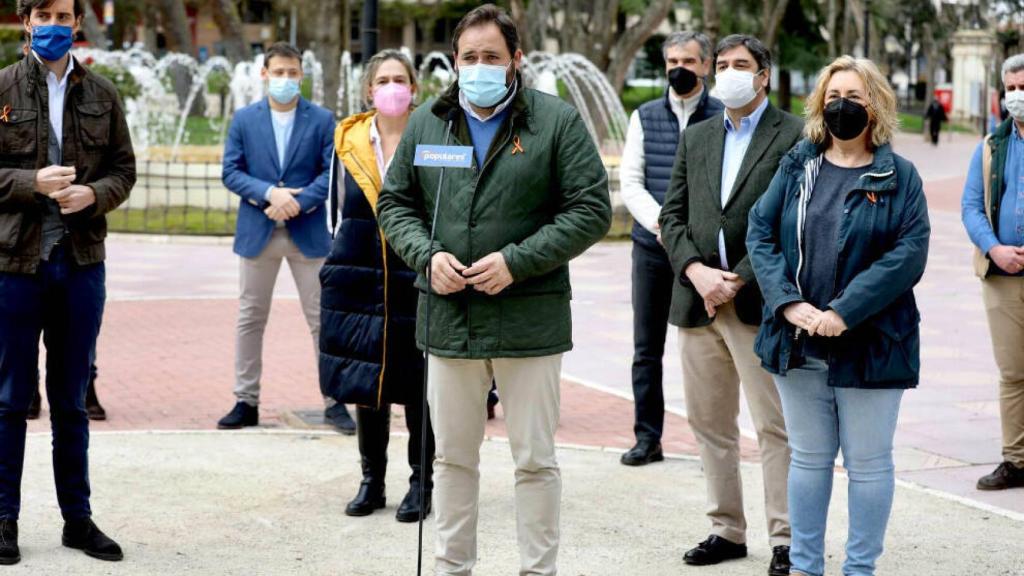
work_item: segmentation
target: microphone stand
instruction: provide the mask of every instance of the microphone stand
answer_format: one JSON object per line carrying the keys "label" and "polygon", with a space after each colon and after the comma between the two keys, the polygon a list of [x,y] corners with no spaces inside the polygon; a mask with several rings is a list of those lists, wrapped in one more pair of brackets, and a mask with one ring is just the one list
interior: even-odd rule
{"label": "microphone stand", "polygon": [[[433,249],[440,206],[440,201],[446,168],[442,165],[438,183],[430,231],[430,241],[428,249],[428,262],[426,274],[427,285],[424,336],[424,360],[423,379],[421,393],[421,418],[420,467],[420,478],[418,498],[419,504],[417,576],[422,576],[423,548],[423,533],[425,510],[425,489],[427,469],[426,456],[426,447],[428,430],[429,412],[427,404],[430,340],[430,328],[431,302],[433,293],[432,280],[432,267]],[[446,147],[449,143],[453,122],[458,110],[453,109],[448,115],[444,141]]]}

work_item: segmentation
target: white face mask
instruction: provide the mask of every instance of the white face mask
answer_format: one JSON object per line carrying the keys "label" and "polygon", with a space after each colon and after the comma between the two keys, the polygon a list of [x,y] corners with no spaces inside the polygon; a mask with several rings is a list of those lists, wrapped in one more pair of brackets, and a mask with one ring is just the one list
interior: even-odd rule
{"label": "white face mask", "polygon": [[742,71],[729,68],[716,74],[716,86],[717,96],[727,108],[734,109],[742,108],[750,103],[757,95],[760,90],[753,87],[755,74],[749,71]]}
{"label": "white face mask", "polygon": [[1007,92],[1005,96],[1005,104],[1008,111],[1013,118],[1018,121],[1024,122],[1024,90],[1018,89],[1011,92]]}

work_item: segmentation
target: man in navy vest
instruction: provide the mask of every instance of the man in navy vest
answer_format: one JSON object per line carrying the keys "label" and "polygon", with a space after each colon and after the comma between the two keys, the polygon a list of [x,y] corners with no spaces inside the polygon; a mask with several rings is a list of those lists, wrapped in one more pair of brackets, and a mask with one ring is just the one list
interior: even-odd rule
{"label": "man in navy vest", "polygon": [[620,168],[622,198],[634,219],[632,261],[632,299],[634,315],[634,358],[632,366],[632,380],[635,404],[635,426],[636,445],[620,458],[624,465],[639,466],[663,459],[661,444],[664,416],[663,374],[662,359],[664,352],[674,277],[666,252],[662,245],[658,220],[670,178],[680,134],[687,127],[711,117],[722,117],[723,103],[709,95],[704,80],[710,72],[712,54],[709,40],[701,33],[686,31],[669,34],[662,47],[670,85],[662,96],[639,107],[631,116]]}
{"label": "man in navy vest", "polygon": [[[324,207],[328,190],[329,168],[333,159],[334,120],[331,112],[304,99],[299,93],[303,75],[301,53],[288,43],[276,43],[265,54],[262,76],[267,82],[268,97],[235,113],[224,152],[222,180],[227,189],[241,197],[234,249],[241,258],[241,296],[237,332],[235,406],[217,425],[224,430],[258,425],[258,408],[262,370],[263,337],[278,272],[283,260],[287,260],[314,343],[313,362],[319,355],[320,270],[331,246]],[[354,434],[355,426],[344,405],[326,398],[325,420],[343,433]]]}

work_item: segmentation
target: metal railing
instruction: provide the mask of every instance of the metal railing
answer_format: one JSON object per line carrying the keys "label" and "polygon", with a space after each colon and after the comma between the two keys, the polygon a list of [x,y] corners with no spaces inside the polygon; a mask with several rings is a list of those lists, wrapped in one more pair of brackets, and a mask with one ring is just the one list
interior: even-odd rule
{"label": "metal railing", "polygon": [[209,162],[179,162],[140,160],[137,166],[138,180],[128,200],[108,217],[109,230],[116,232],[200,235],[234,235],[237,218],[238,197],[227,190],[221,182],[221,164]]}

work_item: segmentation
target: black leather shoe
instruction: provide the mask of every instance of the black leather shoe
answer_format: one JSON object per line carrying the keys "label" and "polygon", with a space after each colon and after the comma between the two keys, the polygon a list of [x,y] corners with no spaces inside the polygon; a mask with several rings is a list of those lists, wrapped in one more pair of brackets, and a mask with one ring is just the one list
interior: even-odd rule
{"label": "black leather shoe", "polygon": [[622,455],[620,461],[623,465],[632,466],[642,466],[647,464],[664,460],[663,454],[660,442],[643,440],[637,442],[634,447]]}
{"label": "black leather shoe", "polygon": [[105,410],[98,400],[95,388],[95,379],[91,379],[87,388],[85,405],[87,411],[88,419],[94,421],[105,421],[107,417]]}
{"label": "black leather shoe", "polygon": [[1018,467],[1008,461],[1002,463],[991,473],[979,479],[977,485],[977,490],[992,491],[1024,487],[1024,468]]}
{"label": "black leather shoe", "polygon": [[496,407],[499,402],[499,397],[496,390],[492,388],[488,394],[487,401],[487,420],[493,420],[496,416]]}
{"label": "black leather shoe", "polygon": [[119,545],[103,533],[89,517],[77,520],[66,521],[64,526],[62,542],[65,547],[81,550],[88,556],[107,561],[123,561],[123,553]]}
{"label": "black leather shoe", "polygon": [[768,571],[769,576],[789,576],[791,567],[790,557],[789,559],[790,546],[781,545],[773,547],[773,552],[772,559],[769,566]]}
{"label": "black leather shoe", "polygon": [[346,506],[345,514],[349,516],[358,517],[368,516],[378,509],[382,509],[386,506],[385,489],[385,485],[381,482],[364,479],[355,498]]}
{"label": "black leather shoe", "polygon": [[708,539],[702,542],[696,547],[685,553],[684,562],[690,565],[701,566],[718,564],[724,561],[743,558],[747,557],[747,548],[745,544],[737,544],[716,535],[711,535]]}
{"label": "black leather shoe", "polygon": [[[419,494],[419,485],[411,485],[409,490],[403,499],[396,513],[396,521],[403,523],[408,523],[417,522],[420,517]],[[424,506],[423,517],[425,518],[430,514],[432,507],[432,491],[428,489],[424,494]]]}
{"label": "black leather shoe", "polygon": [[257,426],[259,418],[258,413],[258,407],[247,404],[243,402],[238,402],[231,411],[218,422],[217,427],[222,430],[231,429],[239,429],[245,427]]}
{"label": "black leather shoe", "polygon": [[352,418],[344,404],[339,403],[329,408],[325,409],[324,416],[325,422],[332,426],[337,431],[344,435],[354,435],[356,432],[356,423]]}
{"label": "black leather shoe", "polygon": [[33,399],[30,404],[27,414],[27,420],[35,420],[40,417],[41,409],[41,396],[38,389],[34,392]]}
{"label": "black leather shoe", "polygon": [[16,520],[6,519],[0,520],[0,565],[11,565],[16,564],[21,560],[18,542],[18,526]]}

